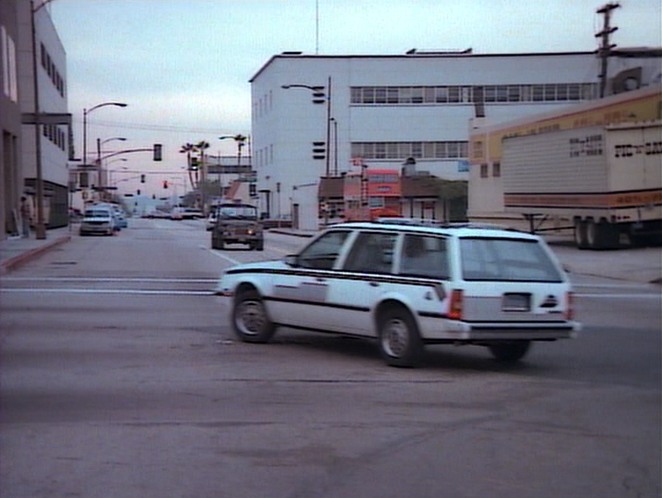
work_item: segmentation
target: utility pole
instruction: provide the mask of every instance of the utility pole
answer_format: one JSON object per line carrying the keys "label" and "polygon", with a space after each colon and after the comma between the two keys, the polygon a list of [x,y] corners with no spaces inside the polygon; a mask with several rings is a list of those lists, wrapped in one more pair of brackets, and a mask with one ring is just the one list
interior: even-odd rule
{"label": "utility pole", "polygon": [[600,83],[600,99],[605,96],[608,72],[608,61],[612,49],[616,47],[615,43],[610,45],[609,36],[619,28],[610,26],[611,11],[620,8],[620,4],[616,2],[612,2],[606,4],[597,10],[597,13],[604,15],[603,30],[595,35],[596,38],[601,38],[601,44],[598,50],[598,54],[601,60],[601,71],[599,75]]}

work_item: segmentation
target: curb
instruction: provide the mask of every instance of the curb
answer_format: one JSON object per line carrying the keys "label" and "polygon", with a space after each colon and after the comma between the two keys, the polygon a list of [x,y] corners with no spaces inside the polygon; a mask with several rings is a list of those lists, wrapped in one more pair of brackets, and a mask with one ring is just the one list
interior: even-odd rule
{"label": "curb", "polygon": [[5,274],[40,256],[44,253],[71,240],[71,235],[66,235],[54,240],[51,242],[25,252],[5,261],[0,264],[0,275]]}

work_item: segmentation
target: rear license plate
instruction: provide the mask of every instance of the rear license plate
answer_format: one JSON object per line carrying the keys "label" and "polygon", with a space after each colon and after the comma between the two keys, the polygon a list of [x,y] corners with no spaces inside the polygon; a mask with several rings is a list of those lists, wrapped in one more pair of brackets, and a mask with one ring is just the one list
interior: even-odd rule
{"label": "rear license plate", "polygon": [[531,294],[526,293],[507,293],[503,295],[502,306],[502,311],[530,311]]}

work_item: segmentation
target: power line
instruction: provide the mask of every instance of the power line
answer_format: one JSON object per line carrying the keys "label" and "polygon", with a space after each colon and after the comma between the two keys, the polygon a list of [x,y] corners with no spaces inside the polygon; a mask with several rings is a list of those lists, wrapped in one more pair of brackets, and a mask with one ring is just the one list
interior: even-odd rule
{"label": "power line", "polygon": [[185,126],[171,125],[165,125],[141,123],[114,122],[112,121],[88,121],[88,125],[91,125],[103,127],[110,127],[120,129],[127,129],[164,132],[183,133],[212,134],[225,133],[218,128],[197,128]]}

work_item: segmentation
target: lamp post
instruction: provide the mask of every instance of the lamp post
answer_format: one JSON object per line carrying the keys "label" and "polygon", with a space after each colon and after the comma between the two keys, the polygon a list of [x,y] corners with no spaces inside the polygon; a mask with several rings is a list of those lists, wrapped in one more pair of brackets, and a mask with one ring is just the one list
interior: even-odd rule
{"label": "lamp post", "polygon": [[125,108],[129,104],[119,102],[115,102],[111,101],[98,104],[88,109],[86,107],[83,111],[83,165],[87,164],[87,116],[92,112],[102,107],[109,106],[113,106]]}
{"label": "lamp post", "polygon": [[[112,171],[109,167],[111,163],[117,162],[125,162],[129,161],[125,158],[114,158],[107,162],[106,167],[107,165],[108,179],[108,183],[107,181],[108,186],[113,186],[113,174],[114,172],[118,172],[121,171],[116,169]],[[127,166],[123,166],[122,165],[121,170],[127,170],[128,168]]]}
{"label": "lamp post", "polygon": [[[83,111],[83,154],[82,158],[83,162],[83,166],[87,166],[87,116],[92,112],[100,108],[108,106],[114,106],[123,108],[128,106],[128,104],[114,101],[109,101],[98,104],[88,109],[86,107]],[[101,177],[100,164],[97,164],[98,170],[99,179],[99,183],[101,183]]]}
{"label": "lamp post", "polygon": [[105,196],[104,191],[104,187],[110,186],[102,166],[101,150],[101,146],[107,142],[116,141],[126,141],[127,139],[123,137],[114,137],[102,140],[98,137],[96,142],[97,146],[97,158],[95,164],[98,169],[98,173],[99,177],[98,179],[100,191],[100,196]]}
{"label": "lamp post", "polygon": [[338,124],[337,120],[333,117],[331,117],[330,120],[333,124],[334,150],[334,177],[338,177]]}

